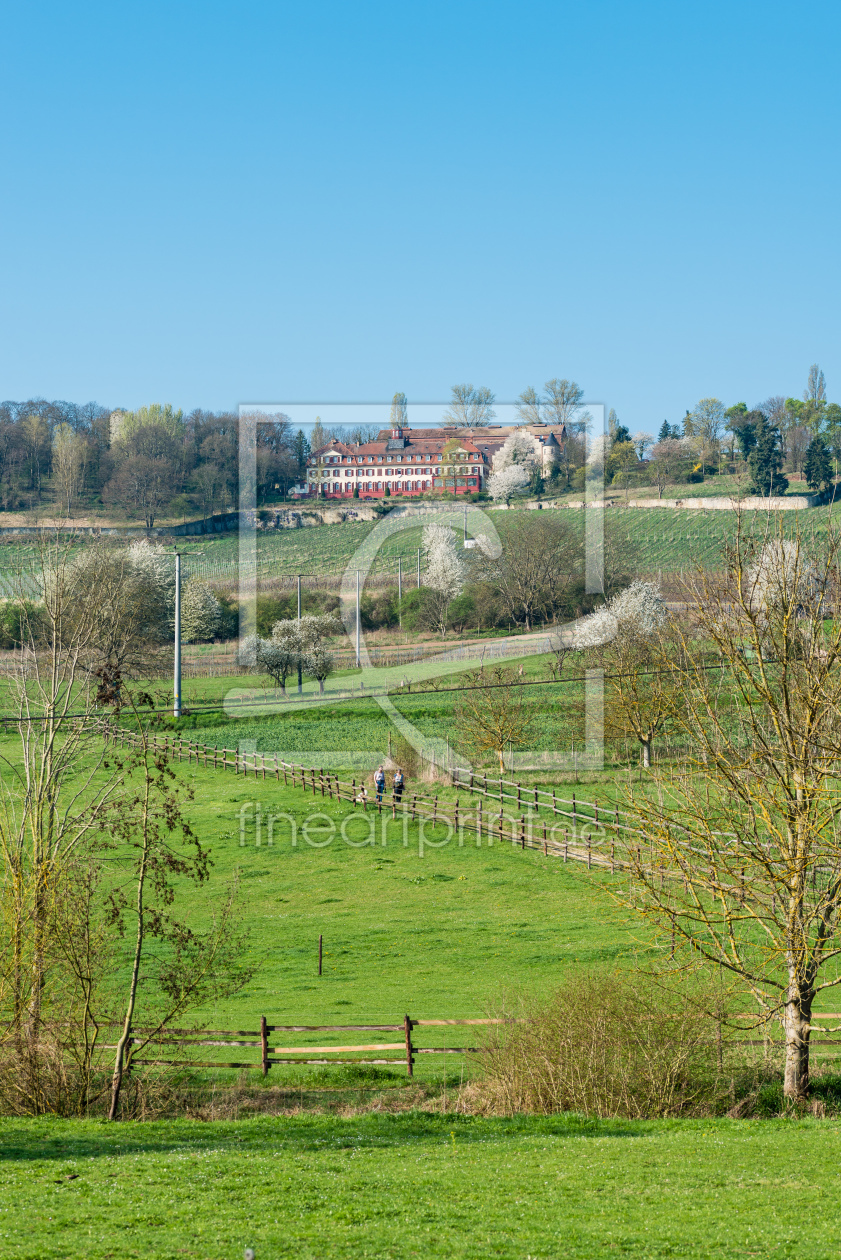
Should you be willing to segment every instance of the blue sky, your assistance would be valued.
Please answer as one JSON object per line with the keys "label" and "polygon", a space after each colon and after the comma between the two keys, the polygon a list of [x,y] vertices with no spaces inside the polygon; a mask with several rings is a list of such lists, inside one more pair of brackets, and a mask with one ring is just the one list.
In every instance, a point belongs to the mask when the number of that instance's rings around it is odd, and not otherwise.
{"label": "blue sky", "polygon": [[454,381],[489,385],[502,400],[554,376],[572,377],[636,430],[679,418],[703,394],[752,403],[772,393],[800,393],[813,360],[826,371],[830,398],[841,400],[838,225],[839,6],[826,3],[584,3],[243,4],[171,3],[6,6],[0,25],[2,43],[0,397],[48,396],[132,407],[153,400],[213,408],[270,400],[381,400],[402,389],[412,401],[445,399]]}

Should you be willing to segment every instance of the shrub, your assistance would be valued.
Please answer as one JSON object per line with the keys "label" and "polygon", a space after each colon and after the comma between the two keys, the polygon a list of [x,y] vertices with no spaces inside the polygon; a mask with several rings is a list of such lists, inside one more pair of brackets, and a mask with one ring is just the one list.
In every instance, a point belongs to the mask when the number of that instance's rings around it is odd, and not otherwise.
{"label": "shrub", "polygon": [[477,1090],[483,1110],[508,1114],[516,1112],[548,1113],[572,1111],[594,1116],[635,1118],[698,1115],[727,1111],[737,1096],[759,1086],[759,1075],[748,1060],[748,1052],[709,1012],[717,1007],[715,992],[678,993],[664,989],[638,975],[623,977],[603,972],[573,976],[550,997],[522,1008],[518,1020],[493,1027],[478,1055],[483,1074]]}
{"label": "shrub", "polygon": [[373,630],[384,627],[390,627],[396,625],[398,621],[396,590],[387,589],[371,594],[364,593],[360,599],[360,612],[362,627],[366,630]]}
{"label": "shrub", "polygon": [[239,610],[237,600],[232,596],[219,593],[218,597],[220,606],[220,620],[218,634],[219,638],[224,641],[236,638],[239,632]]}
{"label": "shrub", "polygon": [[477,611],[475,602],[471,594],[465,591],[453,599],[447,611],[447,627],[460,633],[467,627],[477,625]]}
{"label": "shrub", "polygon": [[0,605],[0,649],[9,650],[38,639],[40,631],[45,627],[45,616],[43,606],[27,602],[23,603],[9,601]]}

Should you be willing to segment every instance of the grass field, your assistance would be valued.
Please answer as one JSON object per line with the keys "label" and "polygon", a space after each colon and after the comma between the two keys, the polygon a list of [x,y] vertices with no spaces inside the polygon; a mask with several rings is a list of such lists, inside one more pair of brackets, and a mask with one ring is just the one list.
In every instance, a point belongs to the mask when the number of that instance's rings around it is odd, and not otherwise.
{"label": "grass field", "polygon": [[[723,543],[734,534],[733,514],[728,511],[692,509],[625,509],[618,502],[605,513],[606,534],[629,553],[641,573],[687,573],[699,564],[713,568],[720,567]],[[365,539],[379,526],[380,522],[350,522],[257,534],[258,573],[263,584],[282,577],[293,579],[296,574],[312,575],[335,585]],[[186,557],[186,568],[196,576],[229,584],[237,582],[239,537],[234,533],[217,536],[178,539],[178,548]],[[398,557],[402,557],[405,585],[410,588],[415,580],[417,551],[421,545],[422,525],[409,523],[407,528],[386,537],[371,570],[372,576],[390,576],[396,580]],[[0,595],[8,587],[9,573],[16,565],[32,563],[36,556],[35,544],[13,542],[0,547]],[[825,533],[833,508],[823,507],[785,514],[786,529],[800,528],[819,537]],[[515,530],[526,514],[525,509],[506,512],[489,511],[488,517],[503,538]],[[583,541],[584,512],[561,509],[562,516]],[[760,533],[766,524],[766,513],[752,515],[752,528]],[[457,529],[461,519],[457,511],[452,521]],[[704,490],[702,486],[686,489]]]}
{"label": "grass field", "polygon": [[255,1248],[257,1260],[347,1258],[398,1260],[414,1256],[548,1260],[616,1255],[638,1258],[787,1257],[834,1260],[841,1248],[837,1203],[841,1186],[841,1130],[836,1123],[810,1121],[590,1122],[573,1117],[492,1120],[412,1113],[339,1119],[313,1116],[203,1124],[187,1121],[109,1127],[97,1122],[0,1121],[0,1232],[3,1254],[13,1260],[65,1260],[69,1257],[240,1260],[247,1245]]}
{"label": "grass field", "polygon": [[[711,567],[719,566],[722,546],[734,531],[733,514],[724,510],[626,509],[617,503],[606,512],[606,532],[618,544],[632,546],[640,571],[672,573],[691,569],[699,563]],[[316,526],[300,530],[258,535],[257,543],[260,568],[262,576],[303,573],[332,576],[349,564],[358,546],[377,527],[375,522],[352,522],[343,524]],[[237,537],[233,536],[188,542],[191,568],[210,577],[232,576],[235,572]],[[375,572],[397,573],[397,556],[402,554],[407,582],[411,582],[422,532],[417,524],[385,540]],[[825,532],[832,508],[826,507],[785,514],[787,528],[801,527],[820,536]],[[526,511],[492,512],[488,516],[502,537],[516,530]],[[562,516],[583,540],[583,512],[561,510]],[[760,532],[767,522],[765,513],[752,515],[752,528]]]}
{"label": "grass field", "polygon": [[[636,937],[601,889],[604,876],[498,842],[478,848],[469,832],[461,849],[442,827],[426,829],[426,845],[420,846],[418,828],[410,822],[404,835],[399,819],[383,827],[372,812],[340,828],[354,808],[267,780],[244,780],[228,772],[176,764],[176,774],[196,795],[188,810],[191,823],[215,858],[211,890],[216,893],[238,872],[241,892],[240,920],[251,932],[250,949],[260,968],[245,992],[216,1009],[199,1012],[217,1027],[253,1027],[262,1013],[272,1022],[336,1023],[353,1013],[353,1022],[392,1022],[408,1011],[415,1018],[481,1017],[505,993],[548,990],[569,966],[630,958]],[[291,814],[299,825],[296,845],[288,822],[279,822],[270,848],[265,820],[258,848],[255,821],[258,804],[264,817],[273,812]],[[188,889],[186,903],[198,924],[207,923],[207,894]],[[427,1057],[423,1071],[461,1070],[461,1059]],[[324,935],[324,975],[317,977],[318,934]],[[14,756],[14,740],[0,739],[0,752]],[[311,843],[299,829],[311,815]],[[332,824],[336,832],[320,847]]]}

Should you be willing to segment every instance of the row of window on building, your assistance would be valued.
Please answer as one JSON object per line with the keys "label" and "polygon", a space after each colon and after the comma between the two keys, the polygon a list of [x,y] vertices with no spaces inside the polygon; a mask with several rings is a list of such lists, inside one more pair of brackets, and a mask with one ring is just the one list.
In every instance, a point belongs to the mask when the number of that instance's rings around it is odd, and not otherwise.
{"label": "row of window on building", "polygon": [[[392,469],[376,470],[387,477],[397,475],[410,477],[414,475],[433,475],[440,476],[442,472],[441,468],[420,468],[416,469],[394,470]],[[372,470],[346,468],[344,472],[344,477],[363,477],[370,474]],[[465,467],[458,468],[458,473],[464,476],[477,476],[480,471],[478,467]],[[342,470],[337,468],[330,470],[325,470],[325,477],[342,477]],[[317,479],[318,474],[311,474]]]}
{"label": "row of window on building", "polygon": [[[392,493],[419,491],[431,489],[433,484],[432,480],[389,480],[353,484],[358,486],[360,493],[382,491],[386,488]],[[433,483],[437,487],[443,487],[464,486],[478,488],[479,479],[472,477],[451,479],[435,478]],[[350,484],[342,483],[324,482],[324,489],[326,493],[342,493],[349,492],[354,488]]]}

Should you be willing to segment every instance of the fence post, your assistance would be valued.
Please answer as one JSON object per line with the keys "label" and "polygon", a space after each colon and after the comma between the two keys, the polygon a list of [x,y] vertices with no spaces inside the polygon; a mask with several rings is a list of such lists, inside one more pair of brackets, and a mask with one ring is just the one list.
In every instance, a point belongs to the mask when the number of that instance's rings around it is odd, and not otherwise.
{"label": "fence post", "polygon": [[262,1051],[262,1076],[266,1076],[269,1068],[268,1057],[268,1041],[267,1022],[265,1016],[261,1016],[260,1021],[261,1053]]}
{"label": "fence post", "polygon": [[520,822],[521,838],[521,847],[524,851],[525,847],[525,820],[524,815],[521,814]]}
{"label": "fence post", "polygon": [[407,1013],[404,1018],[404,1026],[407,1066],[407,1075],[413,1078],[413,1064],[414,1050],[411,1037],[412,1021]]}

